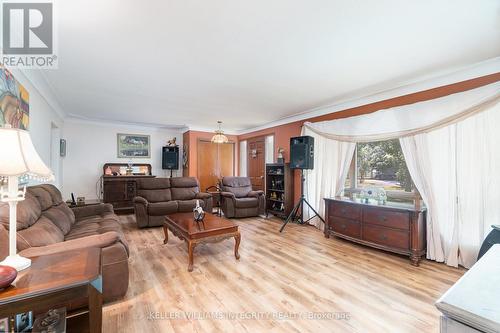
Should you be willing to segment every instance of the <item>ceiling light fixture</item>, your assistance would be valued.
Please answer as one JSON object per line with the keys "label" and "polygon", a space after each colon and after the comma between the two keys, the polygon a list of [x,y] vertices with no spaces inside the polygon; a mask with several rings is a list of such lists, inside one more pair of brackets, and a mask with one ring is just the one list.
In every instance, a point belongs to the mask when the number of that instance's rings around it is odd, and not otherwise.
{"label": "ceiling light fixture", "polygon": [[220,144],[221,143],[228,143],[229,140],[228,139],[224,134],[224,133],[221,129],[221,127],[222,121],[218,121],[218,128],[215,132],[216,134],[212,137],[211,142],[214,143]]}

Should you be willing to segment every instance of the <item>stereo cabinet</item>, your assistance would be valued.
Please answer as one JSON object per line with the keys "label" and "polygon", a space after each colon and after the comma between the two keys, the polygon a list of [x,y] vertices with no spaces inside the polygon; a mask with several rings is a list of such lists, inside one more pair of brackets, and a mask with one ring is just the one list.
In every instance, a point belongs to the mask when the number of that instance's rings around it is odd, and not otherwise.
{"label": "stereo cabinet", "polygon": [[409,256],[412,265],[418,266],[421,258],[426,252],[426,210],[408,207],[386,205],[366,204],[348,199],[340,198],[333,199],[325,198],[326,218],[326,224],[324,230],[325,237],[335,236],[371,247],[403,255]]}
{"label": "stereo cabinet", "polygon": [[[122,163],[106,163],[103,168],[102,187],[103,203],[111,203],[116,214],[125,214],[134,213],[133,199],[137,194],[137,180],[144,178],[155,178],[151,174],[151,164],[132,164],[132,167],[139,172],[127,174],[123,172],[124,168],[128,167],[128,164]],[[108,169],[108,174],[105,173]]]}

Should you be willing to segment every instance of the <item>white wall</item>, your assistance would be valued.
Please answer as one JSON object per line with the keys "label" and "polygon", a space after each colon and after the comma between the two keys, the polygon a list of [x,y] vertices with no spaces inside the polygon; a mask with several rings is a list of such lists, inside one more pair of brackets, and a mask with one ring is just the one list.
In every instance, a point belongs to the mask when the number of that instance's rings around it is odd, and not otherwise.
{"label": "white wall", "polygon": [[[67,200],[72,192],[77,196],[83,196],[87,199],[93,199],[97,198],[96,184],[98,183],[103,172],[103,165],[110,162],[125,163],[131,162],[136,163],[148,163],[152,165],[152,174],[161,177],[170,176],[170,171],[161,169],[162,147],[166,145],[167,140],[177,137],[177,143],[182,151],[182,132],[177,130],[127,125],[120,125],[92,122],[70,118],[65,120],[64,137],[67,142],[67,155],[63,159],[64,174],[63,179],[63,197]],[[132,159],[122,158],[117,158],[117,133],[145,134],[151,136],[151,158],[136,158]],[[174,171],[173,176],[181,176],[182,170]],[[181,160],[178,166],[182,166]]]}
{"label": "white wall", "polygon": [[[50,96],[46,98],[47,87],[39,72],[35,70],[24,71],[13,69],[11,71],[15,78],[26,88],[29,93],[29,100],[30,118],[29,131],[36,150],[47,166],[51,167],[51,130],[54,125],[62,131],[64,125],[63,118],[64,116],[56,100]],[[62,178],[63,172],[62,163],[59,159],[59,167],[55,168],[57,170],[55,183],[58,184],[57,180]]]}

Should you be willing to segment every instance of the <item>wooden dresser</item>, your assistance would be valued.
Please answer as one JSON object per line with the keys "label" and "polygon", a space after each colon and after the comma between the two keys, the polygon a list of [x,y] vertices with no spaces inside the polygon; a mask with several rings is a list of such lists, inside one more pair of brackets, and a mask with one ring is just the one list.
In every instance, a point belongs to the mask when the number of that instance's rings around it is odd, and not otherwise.
{"label": "wooden dresser", "polygon": [[326,237],[333,235],[368,246],[404,255],[408,255],[413,265],[418,266],[420,259],[426,252],[426,209],[416,209],[411,206],[400,205],[396,206],[386,205],[366,204],[348,199],[340,198],[331,199],[325,198],[326,215],[326,223],[324,231]]}
{"label": "wooden dresser", "polygon": [[116,175],[106,175],[106,170],[109,166],[113,173],[115,173],[128,164],[112,163],[106,163],[103,168],[104,176],[103,174],[102,182],[103,202],[112,204],[114,211],[118,214],[126,214],[134,212],[133,199],[136,195],[137,189],[137,185],[136,180],[144,178],[151,178],[156,177],[151,175],[151,165],[147,164],[134,164],[134,166],[144,166],[148,170],[143,172],[146,174]]}

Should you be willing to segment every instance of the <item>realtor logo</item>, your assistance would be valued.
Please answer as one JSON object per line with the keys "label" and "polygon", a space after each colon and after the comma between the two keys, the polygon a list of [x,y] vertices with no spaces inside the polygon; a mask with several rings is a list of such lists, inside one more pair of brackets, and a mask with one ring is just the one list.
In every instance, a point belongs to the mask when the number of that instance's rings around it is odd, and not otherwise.
{"label": "realtor logo", "polygon": [[55,68],[57,57],[54,53],[54,22],[53,5],[52,1],[46,1],[29,3],[12,1],[4,1],[2,5],[2,35],[2,61],[4,65],[12,67],[37,68]]}

